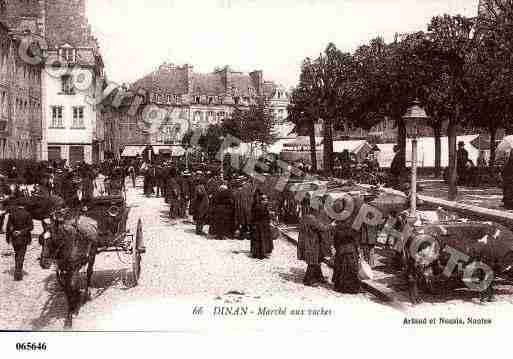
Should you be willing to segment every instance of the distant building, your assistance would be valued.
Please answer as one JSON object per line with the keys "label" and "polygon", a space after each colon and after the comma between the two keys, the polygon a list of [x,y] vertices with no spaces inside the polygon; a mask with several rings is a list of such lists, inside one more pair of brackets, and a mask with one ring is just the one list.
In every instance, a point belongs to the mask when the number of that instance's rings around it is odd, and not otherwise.
{"label": "distant building", "polygon": [[[193,130],[204,129],[213,124],[218,124],[231,115],[236,108],[247,109],[252,105],[257,105],[261,100],[265,100],[273,113],[277,122],[284,122],[287,116],[288,95],[284,88],[272,82],[263,81],[263,71],[254,71],[249,74],[234,70],[227,66],[215,69],[212,73],[195,73],[192,65],[179,66],[165,62],[155,71],[131,84],[129,90],[124,90],[123,99],[124,106],[106,106],[103,110],[103,121],[115,123],[117,130],[109,132],[108,136],[118,137],[106,139],[107,148],[115,154],[117,146],[150,144],[154,146],[176,144],[180,142],[187,129]],[[165,116],[160,121],[160,127],[156,130],[146,130],[141,127],[144,111],[157,108],[160,116]],[[136,113],[129,113],[134,99],[139,97],[143,99]]]}

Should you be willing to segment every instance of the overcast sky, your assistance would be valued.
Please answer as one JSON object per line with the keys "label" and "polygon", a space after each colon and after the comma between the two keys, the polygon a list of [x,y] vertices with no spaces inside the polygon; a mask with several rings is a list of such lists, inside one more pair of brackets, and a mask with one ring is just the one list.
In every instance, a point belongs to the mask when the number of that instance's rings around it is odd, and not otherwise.
{"label": "overcast sky", "polygon": [[266,80],[274,80],[288,87],[297,84],[301,64],[304,58],[317,56],[332,41],[343,51],[352,51],[358,46],[379,35],[390,41],[396,32],[401,33],[425,29],[426,25],[433,16],[444,13],[476,16],[478,0],[244,0],[87,0],[89,20],[99,40],[109,79],[118,83],[134,81],[152,71],[165,61],[177,64],[191,63],[197,72],[210,72],[217,66],[229,64],[235,69],[245,72],[262,69]]}

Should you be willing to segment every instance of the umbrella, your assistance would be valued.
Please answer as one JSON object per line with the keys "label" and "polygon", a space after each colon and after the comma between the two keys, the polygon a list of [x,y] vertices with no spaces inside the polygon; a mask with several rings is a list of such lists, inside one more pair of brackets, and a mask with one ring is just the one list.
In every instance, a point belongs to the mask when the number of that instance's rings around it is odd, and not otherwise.
{"label": "umbrella", "polygon": [[501,162],[507,162],[508,159],[510,154],[513,149],[513,136],[509,135],[511,136],[508,136],[504,137],[503,141],[497,146],[496,153],[496,161],[500,163]]}

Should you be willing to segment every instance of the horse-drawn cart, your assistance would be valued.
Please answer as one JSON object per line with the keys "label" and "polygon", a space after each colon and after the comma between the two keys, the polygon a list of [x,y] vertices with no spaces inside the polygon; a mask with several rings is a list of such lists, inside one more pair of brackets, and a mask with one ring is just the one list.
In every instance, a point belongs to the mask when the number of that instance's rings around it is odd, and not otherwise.
{"label": "horse-drawn cart", "polygon": [[130,208],[126,206],[124,196],[103,196],[94,198],[74,209],[57,210],[54,214],[51,222],[40,237],[40,242],[43,248],[41,256],[41,265],[43,269],[50,269],[51,263],[55,261],[57,269],[57,278],[66,295],[68,303],[68,313],[65,323],[66,328],[72,326],[72,314],[77,313],[80,305],[80,289],[75,284],[81,268],[87,265],[87,282],[85,290],[85,297],[87,301],[90,297],[89,290],[94,269],[95,258],[98,254],[109,252],[126,253],[131,259],[131,269],[129,277],[123,277],[124,282],[134,287],[138,284],[141,272],[141,259],[145,249],[143,242],[143,232],[141,219],[139,219],[134,234],[127,229],[127,221]]}
{"label": "horse-drawn cart", "polygon": [[145,251],[143,240],[143,231],[141,218],[139,220],[134,234],[127,227],[127,221],[130,210],[126,205],[123,196],[104,196],[102,197],[97,197],[90,201],[85,210],[85,215],[97,221],[98,225],[97,253],[112,252],[123,252],[131,255],[132,267],[132,282],[137,286],[141,271],[141,263],[142,255]]}

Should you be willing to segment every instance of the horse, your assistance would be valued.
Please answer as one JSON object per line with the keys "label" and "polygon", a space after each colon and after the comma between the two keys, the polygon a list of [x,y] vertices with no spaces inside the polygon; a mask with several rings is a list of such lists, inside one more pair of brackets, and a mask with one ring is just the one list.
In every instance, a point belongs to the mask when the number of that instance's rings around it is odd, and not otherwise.
{"label": "horse", "polygon": [[64,208],[65,204],[64,200],[60,197],[55,195],[49,195],[47,196],[40,196],[18,197],[9,199],[5,202],[7,206],[21,206],[25,208],[30,214],[34,220],[40,221],[44,231],[47,225],[47,223],[53,213],[60,208]]}
{"label": "horse", "polygon": [[77,315],[81,304],[81,296],[80,289],[77,282],[80,270],[87,265],[87,279],[83,302],[90,300],[90,290],[92,274],[93,274],[98,245],[98,223],[94,220],[79,213],[71,214],[67,211],[60,211],[53,219],[51,224],[40,240],[42,247],[42,251],[40,259],[40,264],[43,269],[50,269],[52,262],[55,262],[57,269],[56,273],[58,281],[62,287],[66,297],[68,305],[68,309],[64,325],[66,329],[72,327],[73,315]]}

